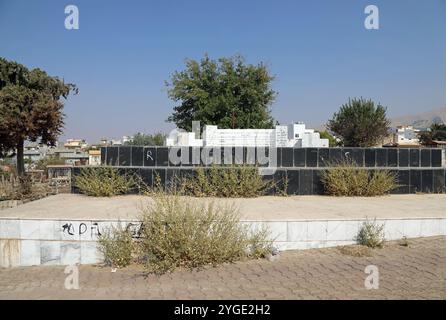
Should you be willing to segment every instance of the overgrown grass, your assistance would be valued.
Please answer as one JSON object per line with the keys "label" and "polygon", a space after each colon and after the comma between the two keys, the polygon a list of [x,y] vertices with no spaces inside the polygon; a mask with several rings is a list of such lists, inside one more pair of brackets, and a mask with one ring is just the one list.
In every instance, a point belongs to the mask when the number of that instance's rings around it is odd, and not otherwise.
{"label": "overgrown grass", "polygon": [[370,248],[366,246],[362,245],[350,245],[346,246],[340,246],[338,249],[342,254],[351,256],[356,257],[368,257],[372,256],[372,252]]}
{"label": "overgrown grass", "polygon": [[384,232],[384,224],[378,224],[375,219],[371,221],[367,219],[362,225],[360,229],[356,238],[357,243],[360,245],[366,246],[370,248],[379,248],[383,247],[385,241]]}
{"label": "overgrown grass", "polygon": [[240,165],[240,166],[221,167],[213,166],[206,170],[202,168],[197,168],[194,175],[182,177],[177,185],[179,185],[179,189],[182,194],[200,197],[223,197],[236,198],[240,197],[247,198],[262,196],[272,191],[278,195],[286,195],[287,181],[282,182],[282,188],[279,187],[279,183],[276,183],[272,180],[266,180],[259,172],[259,168],[255,166]]}
{"label": "overgrown grass", "polygon": [[90,196],[99,197],[107,197],[129,193],[133,188],[141,188],[142,182],[140,178],[136,175],[128,174],[123,176],[116,168],[110,167],[94,167],[90,168],[82,168],[80,174],[74,177],[74,185],[79,188],[80,192]]}
{"label": "overgrown grass", "polygon": [[31,176],[18,177],[11,174],[8,176],[0,176],[0,201],[7,200],[21,200],[30,201],[40,199],[47,196],[53,192],[47,182],[34,180]]}
{"label": "overgrown grass", "polygon": [[123,228],[119,222],[117,227],[111,227],[111,229],[106,230],[100,235],[98,240],[99,244],[99,251],[103,254],[105,263],[110,266],[119,268],[128,266],[132,261],[133,254],[135,250],[135,243],[133,239],[130,231]]}
{"label": "overgrown grass", "polygon": [[143,226],[141,236],[140,249],[146,261],[147,268],[152,272],[161,273],[173,270],[180,267],[193,268],[201,267],[205,265],[216,265],[226,262],[231,262],[246,258],[256,258],[264,256],[272,250],[272,242],[269,238],[269,232],[264,229],[253,231],[249,231],[247,226],[240,224],[238,212],[233,206],[220,207],[211,202],[207,204],[198,204],[192,200],[188,200],[175,195],[168,195],[160,193],[154,198],[154,202],[144,209],[142,213]]}
{"label": "overgrown grass", "polygon": [[7,200],[13,200],[17,199],[17,195],[19,190],[19,185],[18,180],[14,179],[10,176],[0,176],[0,201]]}
{"label": "overgrown grass", "polygon": [[330,168],[322,172],[321,176],[321,180],[324,186],[325,192],[330,195],[337,196],[363,196],[367,197],[385,195],[398,186],[396,176],[395,174],[388,170],[368,170],[360,167],[352,161],[345,161],[341,162],[329,164]]}

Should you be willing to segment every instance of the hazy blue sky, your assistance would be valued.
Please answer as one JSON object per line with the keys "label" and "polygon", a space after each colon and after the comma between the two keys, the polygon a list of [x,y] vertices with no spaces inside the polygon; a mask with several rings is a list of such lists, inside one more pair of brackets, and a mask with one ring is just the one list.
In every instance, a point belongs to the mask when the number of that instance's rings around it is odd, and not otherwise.
{"label": "hazy blue sky", "polygon": [[[183,68],[185,58],[200,59],[206,52],[213,58],[241,53],[249,63],[266,62],[275,78],[274,87],[280,94],[273,106],[273,116],[282,123],[301,120],[311,124],[324,123],[350,96],[361,96],[374,99],[387,106],[390,116],[416,113],[446,106],[446,0],[417,1],[413,0],[347,0],[285,1],[277,0],[229,1],[195,0],[181,1],[105,1],[93,0],[48,1],[0,0],[0,56],[17,61],[31,67],[39,67],[78,85],[80,92],[66,103],[66,129],[63,137],[84,137],[91,141],[98,140],[101,136],[118,137],[138,131],[151,132],[158,130],[168,131],[174,126],[165,122],[174,105],[167,97],[164,82],[174,70]],[[370,3],[380,8],[380,30],[365,30],[364,25],[364,8]],[[64,7],[69,4],[77,5],[80,12],[80,29],[68,31],[64,26]]]}

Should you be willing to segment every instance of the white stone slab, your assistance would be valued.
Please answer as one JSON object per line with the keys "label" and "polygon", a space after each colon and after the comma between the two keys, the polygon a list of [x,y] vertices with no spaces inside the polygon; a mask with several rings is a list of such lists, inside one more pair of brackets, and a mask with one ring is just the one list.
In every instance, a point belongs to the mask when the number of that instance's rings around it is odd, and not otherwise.
{"label": "white stone slab", "polygon": [[356,244],[356,241],[327,241],[326,243],[325,241],[325,246],[328,247],[332,247],[343,246],[352,245]]}
{"label": "white stone slab", "polygon": [[40,233],[39,220],[21,220],[19,221],[20,225],[20,239],[29,240],[39,240],[40,236]]}
{"label": "white stone slab", "polygon": [[[25,239],[0,240],[0,266],[7,267],[20,265],[25,266],[42,264],[47,265],[70,265],[78,263],[88,264],[102,262],[102,257],[97,247],[96,236],[98,231],[104,233],[107,228],[120,224],[124,229],[130,221],[138,225],[138,222],[125,220],[117,221],[75,221],[70,228],[71,236],[66,229],[66,239],[76,239],[71,241],[62,241],[56,240],[63,232],[62,226],[64,222],[56,220],[9,220],[3,219],[1,225],[2,235],[13,236],[17,235],[17,225],[20,237]],[[296,250],[329,247],[354,244],[354,238],[364,220],[307,220],[305,221],[269,221],[241,222],[254,231],[267,226],[275,240],[274,245],[281,250]],[[397,240],[405,236],[410,237],[446,235],[446,219],[419,219],[376,219],[377,224],[385,223],[385,234],[386,240]],[[94,239],[91,241],[80,241],[80,239]],[[83,222],[86,227],[81,227]]]}
{"label": "white stone slab", "polygon": [[274,245],[275,246],[281,251],[290,250],[302,250],[307,249],[307,243],[304,241],[289,241],[285,242],[275,242]]}
{"label": "white stone slab", "polygon": [[20,253],[21,247],[20,243],[21,241],[17,239],[10,239],[6,240],[0,240],[0,267],[6,267],[4,268],[19,266],[20,264]]}
{"label": "white stone slab", "polygon": [[326,241],[327,239],[327,221],[309,221],[308,223],[308,227],[307,240],[310,241]]}
{"label": "white stone slab", "polygon": [[345,239],[346,235],[345,221],[327,221],[327,235],[326,240],[331,241],[336,241]]}
{"label": "white stone slab", "polygon": [[253,232],[257,232],[259,230],[264,228],[262,222],[252,221],[248,221],[250,222],[241,222],[242,226],[246,227],[248,231]]}
{"label": "white stone slab", "polygon": [[404,220],[387,220],[383,221],[381,220],[377,220],[378,225],[379,224],[384,223],[384,234],[385,240],[396,240],[401,239],[405,236],[404,227]]}
{"label": "white stone slab", "polygon": [[13,220],[1,219],[0,222],[0,239],[20,239],[20,225],[19,220]]}
{"label": "white stone slab", "polygon": [[439,226],[440,232],[439,230],[441,236],[442,235],[446,235],[446,219],[439,219],[439,223],[440,227]]}
{"label": "white stone slab", "polygon": [[40,241],[38,240],[21,240],[21,247],[20,251],[21,251],[20,265],[23,266],[31,266],[40,265],[41,260]]}
{"label": "white stone slab", "polygon": [[361,222],[356,220],[353,220],[349,221],[345,221],[345,230],[346,234],[344,239],[341,239],[351,243],[352,241],[355,242],[359,232],[360,228]]}
{"label": "white stone slab", "polygon": [[100,251],[99,251],[97,242],[89,241],[81,242],[81,264],[92,264],[99,263],[103,261],[103,257]]}
{"label": "white stone slab", "polygon": [[408,238],[416,238],[421,236],[421,220],[419,219],[413,219],[409,220],[404,220],[403,222],[403,226],[404,236]]}
{"label": "white stone slab", "polygon": [[276,241],[286,241],[287,239],[287,223],[285,222],[273,222],[269,221],[264,223],[264,226],[270,231],[272,238]]}
{"label": "white stone slab", "polygon": [[327,242],[325,241],[306,241],[306,248],[308,249],[312,249],[323,248],[327,246]]}
{"label": "white stone slab", "polygon": [[359,227],[360,223],[359,221],[341,220],[336,221],[327,221],[327,241],[353,241],[356,237],[359,231]]}
{"label": "white stone slab", "polygon": [[43,240],[60,240],[61,238],[61,233],[62,235],[60,228],[59,221],[49,220],[40,220],[39,223],[40,239]]}
{"label": "white stone slab", "polygon": [[61,259],[61,242],[59,241],[41,241],[41,248],[40,261],[41,265],[60,265]]}
{"label": "white stone slab", "polygon": [[81,244],[78,240],[77,242],[62,242],[61,245],[61,264],[64,265],[70,265],[79,264],[81,261]]}
{"label": "white stone slab", "polygon": [[293,222],[288,222],[287,225],[287,241],[292,242],[299,242],[306,241],[308,236],[308,222],[306,221],[297,221]]}
{"label": "white stone slab", "polygon": [[422,220],[421,221],[421,236],[424,237],[435,236],[440,235],[440,219],[424,219]]}

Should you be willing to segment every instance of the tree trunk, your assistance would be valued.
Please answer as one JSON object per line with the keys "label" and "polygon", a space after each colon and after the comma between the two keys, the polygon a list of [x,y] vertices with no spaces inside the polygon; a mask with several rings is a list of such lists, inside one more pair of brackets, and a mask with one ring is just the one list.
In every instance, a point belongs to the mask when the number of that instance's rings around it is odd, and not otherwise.
{"label": "tree trunk", "polygon": [[24,160],[24,142],[25,141],[21,140],[17,143],[17,171],[19,176],[22,177],[23,177],[25,173]]}

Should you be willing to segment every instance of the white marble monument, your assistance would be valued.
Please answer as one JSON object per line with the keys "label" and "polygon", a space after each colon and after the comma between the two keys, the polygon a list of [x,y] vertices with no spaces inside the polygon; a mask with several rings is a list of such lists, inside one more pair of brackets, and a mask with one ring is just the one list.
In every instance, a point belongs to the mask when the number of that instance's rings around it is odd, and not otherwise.
{"label": "white marble monument", "polygon": [[220,129],[216,126],[212,125],[205,125],[202,138],[196,138],[196,133],[177,130],[172,131],[166,139],[166,146],[187,147],[191,146],[210,147],[295,147],[299,148],[316,147],[320,148],[329,146],[328,139],[321,139],[320,134],[312,129],[306,129],[305,124],[301,123],[296,123],[288,125],[278,125],[273,129]]}

